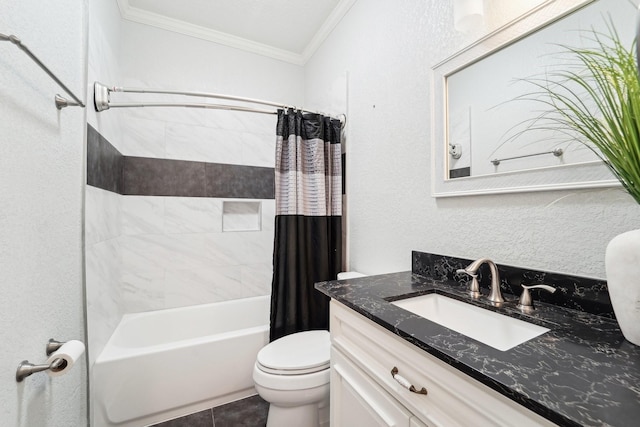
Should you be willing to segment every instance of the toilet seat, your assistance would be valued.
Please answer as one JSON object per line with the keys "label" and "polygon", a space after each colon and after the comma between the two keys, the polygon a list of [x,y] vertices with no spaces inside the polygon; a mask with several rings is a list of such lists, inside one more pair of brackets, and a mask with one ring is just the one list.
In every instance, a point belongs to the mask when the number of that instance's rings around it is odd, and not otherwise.
{"label": "toilet seat", "polygon": [[296,333],[283,337],[272,342],[260,350],[257,356],[256,367],[263,372],[270,374],[287,376],[292,375],[304,375],[319,372],[328,369],[330,365],[330,336],[328,331],[321,330]]}

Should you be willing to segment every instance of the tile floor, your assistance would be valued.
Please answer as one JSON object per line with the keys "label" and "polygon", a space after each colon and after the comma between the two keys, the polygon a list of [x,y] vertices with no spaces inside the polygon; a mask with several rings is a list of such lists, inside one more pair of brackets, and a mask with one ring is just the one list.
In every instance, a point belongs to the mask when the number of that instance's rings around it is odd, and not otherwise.
{"label": "tile floor", "polygon": [[265,427],[268,410],[268,403],[257,395],[206,410],[183,417],[157,424],[151,427]]}

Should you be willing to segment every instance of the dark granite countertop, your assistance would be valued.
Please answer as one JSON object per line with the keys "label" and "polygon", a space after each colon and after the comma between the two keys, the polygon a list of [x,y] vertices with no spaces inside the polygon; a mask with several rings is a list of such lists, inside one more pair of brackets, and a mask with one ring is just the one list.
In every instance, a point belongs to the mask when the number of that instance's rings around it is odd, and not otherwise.
{"label": "dark granite countertop", "polygon": [[[581,311],[538,302],[534,314],[524,315],[512,304],[499,308],[492,307],[484,300],[474,301],[467,295],[466,287],[449,280],[436,280],[409,272],[402,272],[361,278],[317,283],[316,289],[356,311],[395,334],[493,389],[559,425],[568,426],[640,426],[640,349],[624,339],[615,320]],[[441,293],[472,304],[549,328],[549,332],[506,351],[500,351],[395,306],[390,301],[432,292]],[[504,294],[506,299],[516,299],[513,295]]]}

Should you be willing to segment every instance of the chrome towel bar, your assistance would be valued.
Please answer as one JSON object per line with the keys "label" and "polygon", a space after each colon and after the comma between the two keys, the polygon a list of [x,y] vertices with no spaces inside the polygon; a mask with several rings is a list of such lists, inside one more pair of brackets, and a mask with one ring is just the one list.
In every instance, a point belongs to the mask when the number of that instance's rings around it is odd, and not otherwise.
{"label": "chrome towel bar", "polygon": [[55,95],[55,102],[56,108],[59,110],[68,106],[78,106],[85,107],[85,105],[56,75],[36,56],[31,51],[17,36],[13,35],[0,34],[0,41],[8,41],[15,45],[23,51],[69,95],[75,102],[70,102],[65,98],[58,94]]}
{"label": "chrome towel bar", "polygon": [[497,166],[503,161],[512,160],[516,159],[529,157],[542,155],[547,154],[552,154],[556,157],[561,157],[564,153],[564,152],[562,148],[558,148],[551,151],[549,151],[538,153],[529,154],[500,159],[495,159],[490,161],[496,166]]}

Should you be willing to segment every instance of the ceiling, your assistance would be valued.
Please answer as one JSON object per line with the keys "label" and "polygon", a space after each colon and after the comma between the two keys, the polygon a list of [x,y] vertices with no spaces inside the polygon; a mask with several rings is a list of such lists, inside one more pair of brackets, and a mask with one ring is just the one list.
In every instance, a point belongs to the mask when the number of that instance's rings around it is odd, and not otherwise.
{"label": "ceiling", "polygon": [[303,66],[311,56],[347,12],[356,0],[153,0],[117,0],[123,18],[129,20],[204,39]]}

